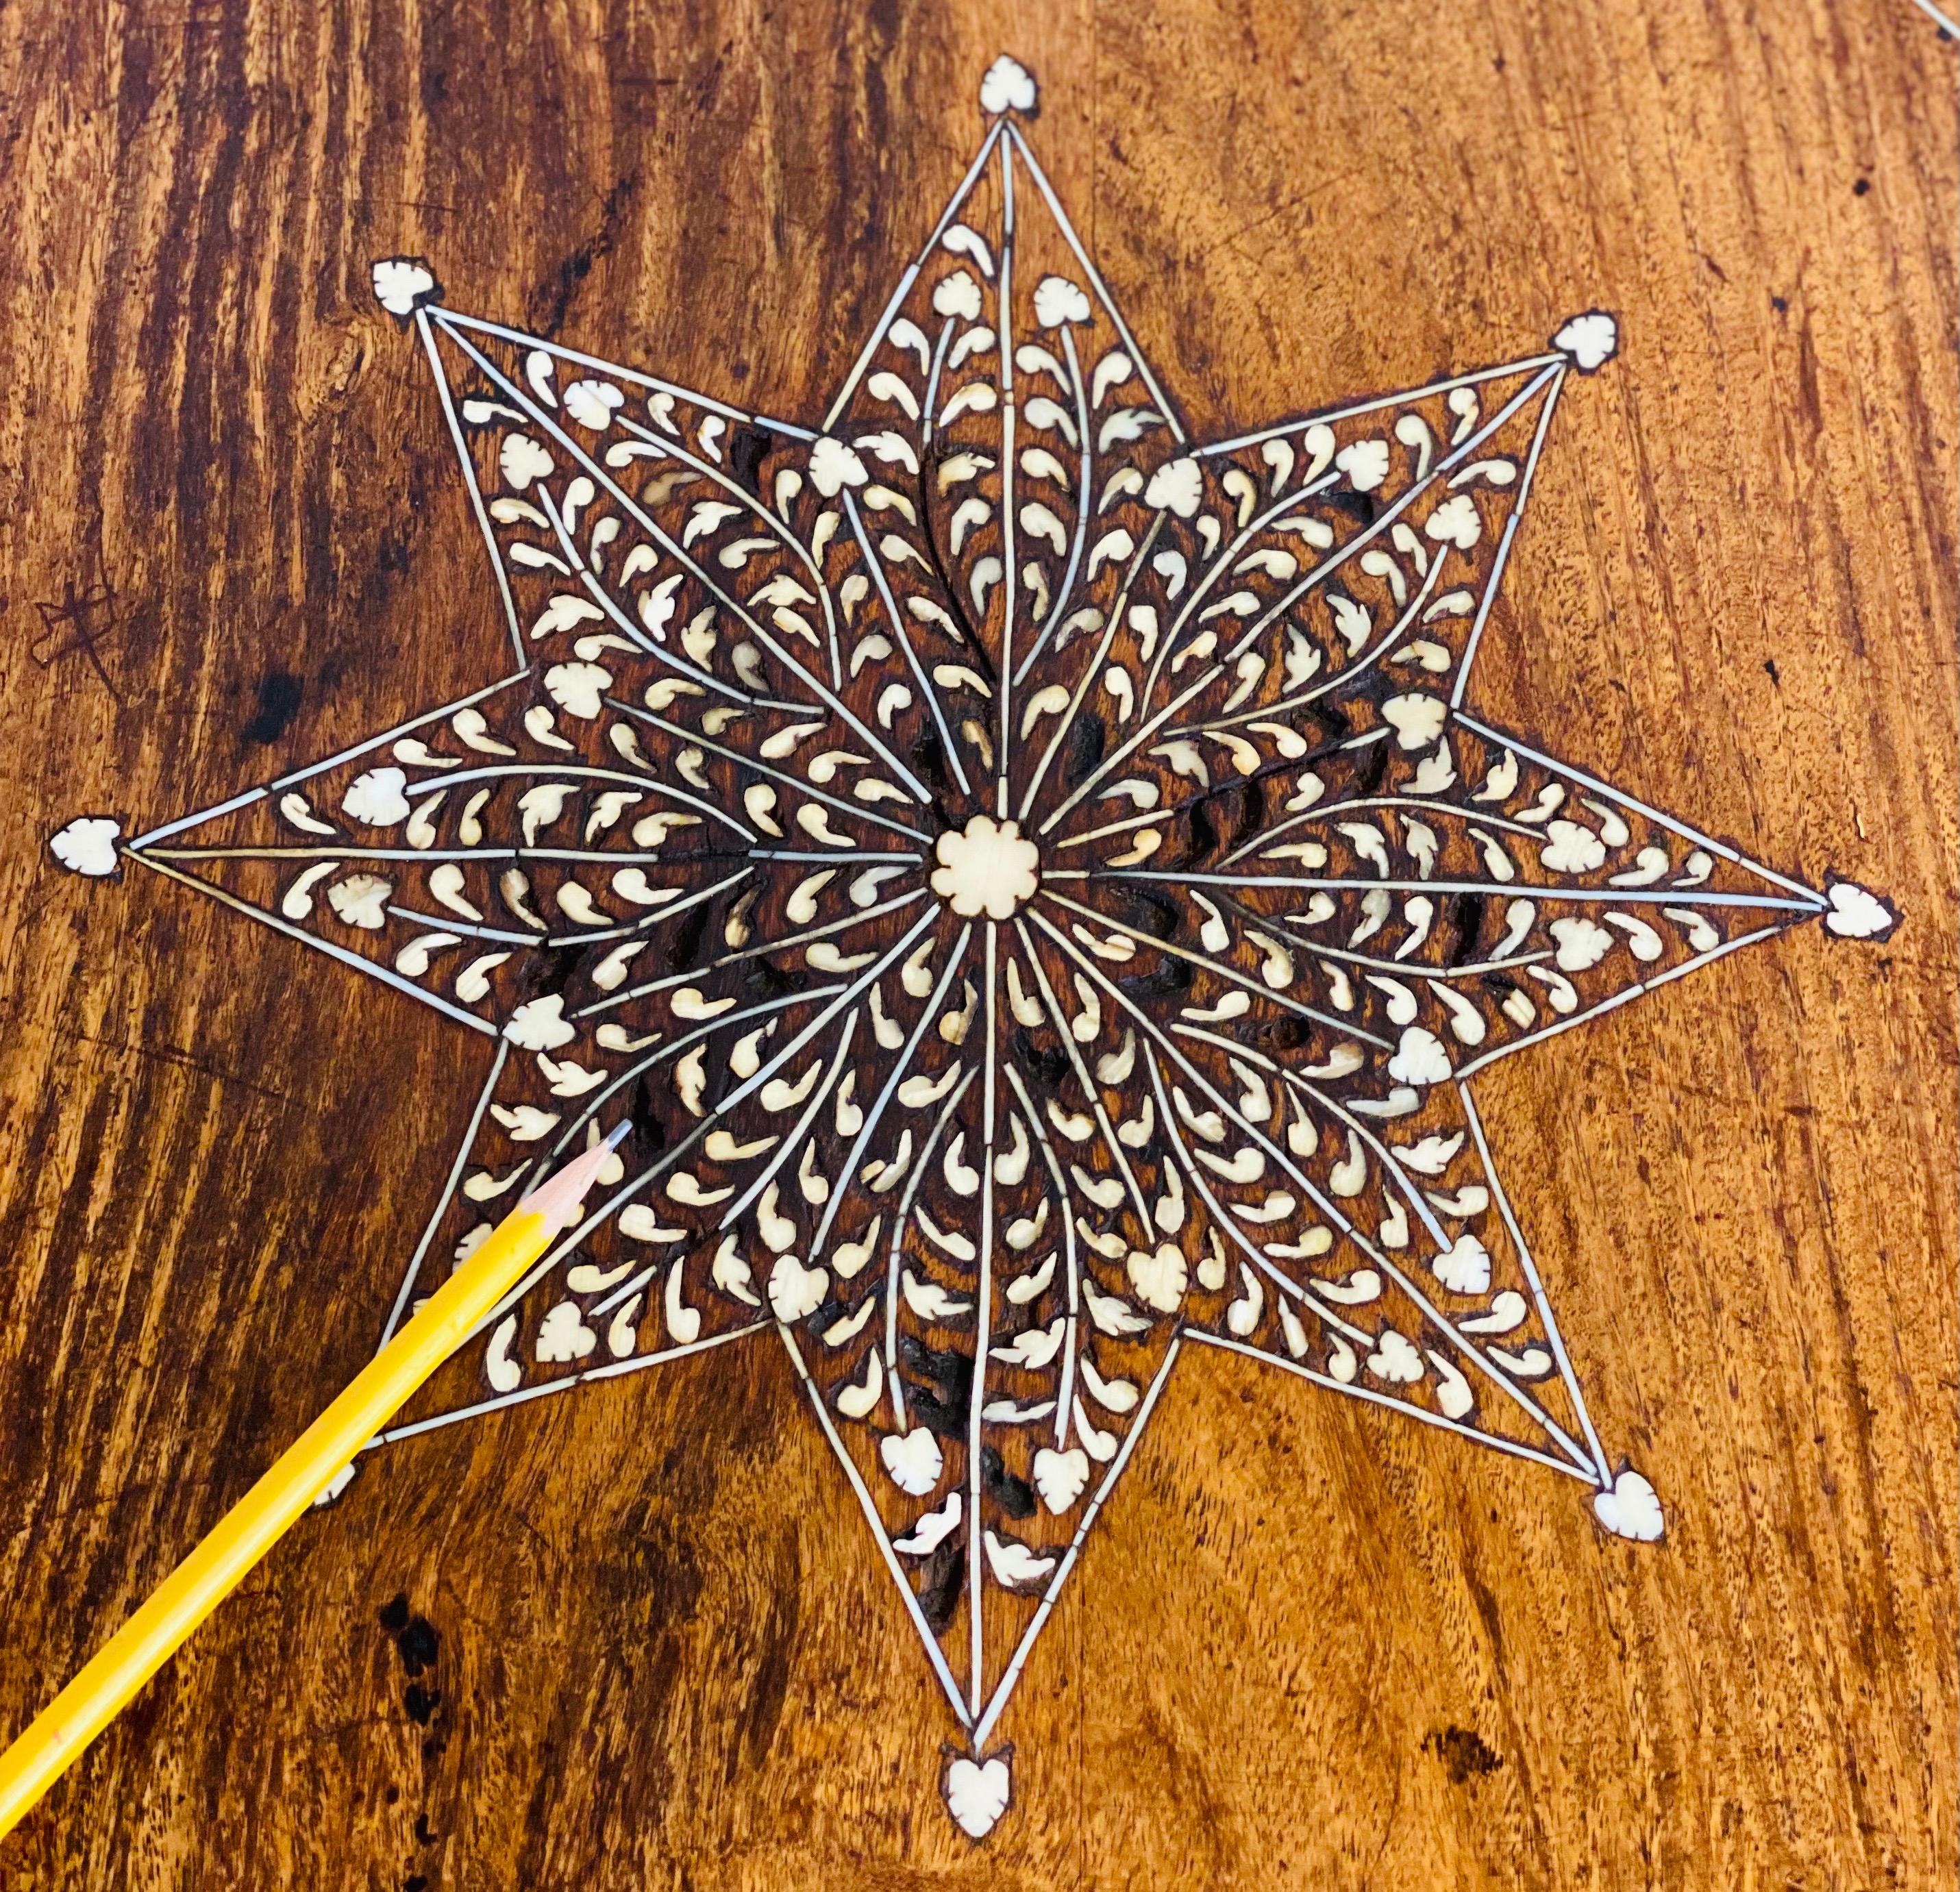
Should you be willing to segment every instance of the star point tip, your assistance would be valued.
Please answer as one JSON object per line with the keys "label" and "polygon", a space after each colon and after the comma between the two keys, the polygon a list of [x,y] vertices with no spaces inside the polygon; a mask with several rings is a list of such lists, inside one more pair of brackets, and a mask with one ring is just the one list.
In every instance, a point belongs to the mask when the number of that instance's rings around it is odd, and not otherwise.
{"label": "star point tip", "polygon": [[982,79],[979,97],[982,110],[990,116],[998,116],[1010,110],[1032,117],[1038,110],[1039,91],[1033,77],[1020,62],[1004,52],[995,60]]}
{"label": "star point tip", "polygon": [[1619,351],[1619,329],[1616,317],[1605,310],[1592,308],[1569,318],[1551,339],[1551,347],[1570,357],[1580,374],[1595,374]]}
{"label": "star point tip", "polygon": [[978,1841],[990,1832],[1008,1807],[1012,1798],[1011,1760],[1013,1750],[1010,1745],[982,1760],[962,1755],[950,1760],[943,1778],[943,1792],[950,1817],[968,1836]]}
{"label": "star point tip", "polygon": [[442,300],[443,288],[424,258],[404,256],[378,259],[371,266],[371,282],[375,297],[383,309],[406,323],[424,306]]}
{"label": "star point tip", "polygon": [[1827,932],[1837,937],[1882,942],[1889,938],[1903,917],[1895,903],[1853,881],[1834,876],[1827,879],[1824,892],[1827,905],[1821,912]]}
{"label": "star point tip", "polygon": [[361,1470],[361,1461],[356,1458],[342,1467],[312,1500],[312,1509],[323,1509],[330,1507],[343,1496]]}
{"label": "star point tip", "polygon": [[56,860],[68,870],[88,878],[103,877],[116,872],[122,830],[119,822],[110,817],[85,816],[75,818],[49,838],[49,847]]}
{"label": "star point tip", "polygon": [[1656,1542],[1665,1534],[1665,1518],[1658,1496],[1650,1482],[1623,1461],[1621,1468],[1610,1485],[1604,1485],[1593,1496],[1592,1506],[1596,1520],[1608,1532],[1634,1542]]}

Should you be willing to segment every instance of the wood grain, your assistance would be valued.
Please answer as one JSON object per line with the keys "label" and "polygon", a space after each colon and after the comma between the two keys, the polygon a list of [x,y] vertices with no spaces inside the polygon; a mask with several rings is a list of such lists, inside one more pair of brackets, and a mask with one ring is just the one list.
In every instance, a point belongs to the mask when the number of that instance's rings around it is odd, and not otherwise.
{"label": "wood grain", "polygon": [[1510,625],[1480,657],[1478,700],[1502,722],[1812,879],[1834,869],[1884,889],[1907,922],[1879,952],[1806,928],[1502,1067],[1480,1088],[1583,1382],[1670,1506],[1659,1547],[1606,1540],[1561,1481],[1209,1356],[1187,1361],[1042,1644],[1003,1731],[1017,1743],[1017,1809],[977,1852],[946,1823],[927,1761],[950,1731],[821,1437],[800,1420],[786,1358],[746,1349],[390,1449],[342,1506],[299,1531],[0,1853],[0,1886],[1931,1886],[1952,1882],[1955,1814],[1954,1156],[1955,52],[1908,2],[1370,8],[16,8],[0,17],[0,1728],[45,1699],[371,1347],[412,1227],[475,1092],[441,1022],[148,876],[111,888],[59,873],[44,838],[73,813],[160,816],[214,800],[283,758],[324,752],[490,675],[502,652],[425,374],[373,305],[372,259],[435,257],[457,306],[507,313],[763,409],[813,416],[970,152],[978,74],[1010,46],[1043,81],[1040,150],[1142,343],[1199,433],[1509,356],[1591,304],[1615,310],[1627,345],[1612,374],[1567,402],[1507,580]]}

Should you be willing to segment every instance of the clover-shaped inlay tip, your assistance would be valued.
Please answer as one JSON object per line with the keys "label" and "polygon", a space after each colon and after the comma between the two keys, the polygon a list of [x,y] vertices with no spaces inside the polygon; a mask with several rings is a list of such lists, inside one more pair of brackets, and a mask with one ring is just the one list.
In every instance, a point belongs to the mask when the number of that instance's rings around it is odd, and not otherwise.
{"label": "clover-shaped inlay tip", "polygon": [[92,878],[112,874],[116,867],[116,843],[122,832],[119,822],[108,817],[84,816],[72,821],[50,838],[49,848],[60,863],[74,873]]}
{"label": "clover-shaped inlay tip", "polygon": [[1849,880],[1834,879],[1827,882],[1825,893],[1828,905],[1823,917],[1827,930],[1839,937],[1882,941],[1891,936],[1901,917],[1897,908],[1888,900]]}
{"label": "clover-shaped inlay tip", "polygon": [[953,1819],[969,1836],[978,1840],[991,1831],[1007,1807],[1012,1795],[1010,1763],[1004,1753],[978,1762],[964,1757],[955,1758],[948,1766],[943,1781],[944,1795]]}
{"label": "clover-shaped inlay tip", "polygon": [[372,285],[376,297],[386,311],[405,320],[424,304],[441,300],[441,287],[423,259],[412,257],[396,257],[376,261],[372,268]]}
{"label": "clover-shaped inlay tip", "polygon": [[1038,93],[1036,82],[1027,70],[1011,56],[1004,53],[993,63],[983,78],[979,97],[983,111],[993,116],[1011,110],[1029,116],[1036,110]]}
{"label": "clover-shaped inlay tip", "polygon": [[1577,315],[1567,320],[1552,339],[1552,346],[1570,357],[1582,374],[1595,373],[1618,351],[1618,330],[1615,316],[1596,308]]}
{"label": "clover-shaped inlay tip", "polygon": [[1652,1484],[1638,1472],[1628,1467],[1621,1470],[1611,1486],[1599,1491],[1592,1501],[1596,1518],[1605,1528],[1618,1536],[1637,1542],[1655,1542],[1664,1535],[1665,1522],[1660,1502]]}

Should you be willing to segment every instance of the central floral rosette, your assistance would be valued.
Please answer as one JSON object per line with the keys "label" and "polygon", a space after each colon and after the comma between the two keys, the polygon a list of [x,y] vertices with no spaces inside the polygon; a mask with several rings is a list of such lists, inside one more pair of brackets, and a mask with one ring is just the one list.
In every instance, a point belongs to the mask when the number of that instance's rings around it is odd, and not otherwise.
{"label": "central floral rosette", "polygon": [[1033,843],[1022,837],[1018,823],[1010,819],[998,823],[985,814],[975,814],[960,832],[941,834],[936,844],[936,857],[941,864],[930,878],[932,888],[961,917],[1007,921],[1035,895],[1039,881],[1039,851]]}

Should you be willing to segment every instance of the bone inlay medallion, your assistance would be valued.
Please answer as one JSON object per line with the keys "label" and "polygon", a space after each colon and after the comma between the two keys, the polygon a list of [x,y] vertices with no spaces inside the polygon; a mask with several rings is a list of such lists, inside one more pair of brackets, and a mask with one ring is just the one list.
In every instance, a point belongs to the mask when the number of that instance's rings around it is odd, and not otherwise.
{"label": "bone inlay medallion", "polygon": [[1008,920],[1035,894],[1038,884],[1039,849],[1021,835],[1019,823],[1009,819],[998,823],[985,813],[975,813],[959,832],[941,833],[936,844],[936,857],[942,864],[931,876],[931,889],[960,916],[971,918],[984,913],[992,920]]}
{"label": "bone inlay medallion", "polygon": [[1477,715],[1471,673],[1562,390],[1615,354],[1615,319],[1589,310],[1519,359],[1204,445],[1189,440],[1028,148],[1033,81],[1009,59],[986,75],[981,149],[816,425],[769,418],[447,307],[420,260],[377,263],[374,290],[427,362],[491,567],[479,604],[508,631],[510,672],[344,752],[127,840],[111,817],[78,819],[52,845],[80,873],[138,862],[381,980],[485,1040],[481,1096],[385,1324],[474,1245],[531,1180],[629,1119],[598,1204],[473,1341],[480,1395],[396,1425],[390,1439],[733,1343],[784,1348],[960,1733],[939,1780],[951,1817],[978,1838],[1012,1798],[1001,1719],[1045,1619],[1188,1343],[1231,1351],[1281,1400],[1313,1385],[1513,1455],[1522,1503],[1572,1478],[1605,1531],[1655,1540],[1665,1522],[1654,1489],[1595,1429],[1472,1098],[1489,1065],[1801,921],[1882,938],[1896,916],[1850,882],[1789,878]]}

